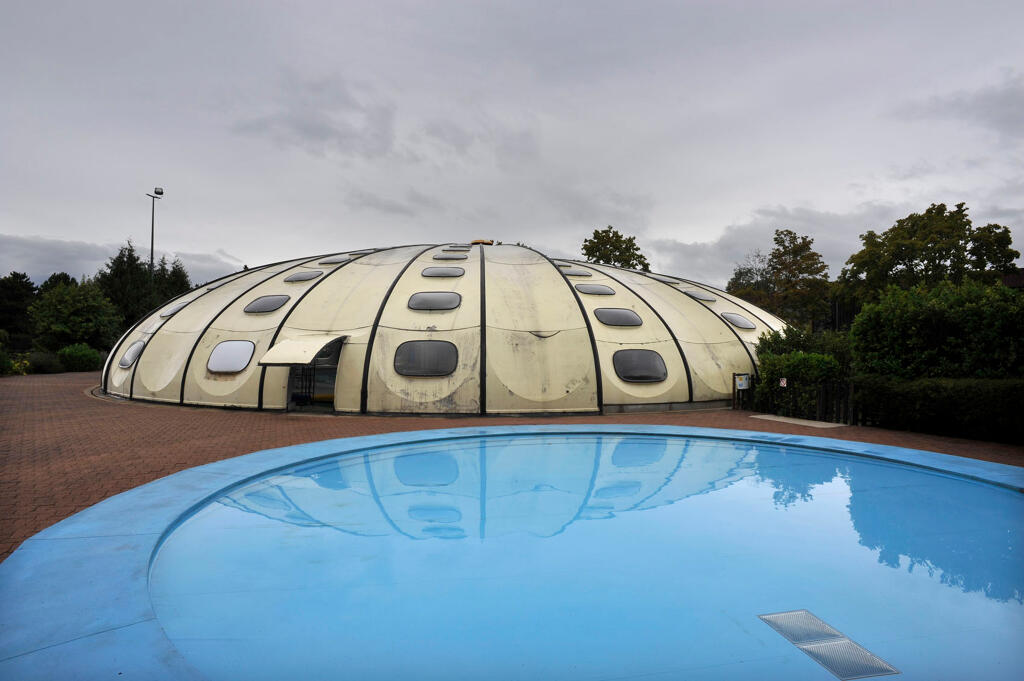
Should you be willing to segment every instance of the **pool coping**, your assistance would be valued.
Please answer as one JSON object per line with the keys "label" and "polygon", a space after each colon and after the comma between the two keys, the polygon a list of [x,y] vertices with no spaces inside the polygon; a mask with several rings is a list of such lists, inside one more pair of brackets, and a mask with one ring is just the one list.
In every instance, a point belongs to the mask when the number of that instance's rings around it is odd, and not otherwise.
{"label": "pool coping", "polygon": [[106,499],[30,537],[0,565],[0,679],[105,678],[119,675],[151,679],[205,679],[200,672],[189,665],[162,631],[151,604],[148,585],[151,562],[164,539],[186,518],[225,490],[306,461],[397,445],[491,436],[547,434],[664,435],[775,444],[864,457],[947,474],[1024,493],[1024,468],[926,451],[822,437],[739,430],[675,426],[588,424],[580,425],[525,425],[470,427],[400,432],[321,441],[260,451],[180,471]]}

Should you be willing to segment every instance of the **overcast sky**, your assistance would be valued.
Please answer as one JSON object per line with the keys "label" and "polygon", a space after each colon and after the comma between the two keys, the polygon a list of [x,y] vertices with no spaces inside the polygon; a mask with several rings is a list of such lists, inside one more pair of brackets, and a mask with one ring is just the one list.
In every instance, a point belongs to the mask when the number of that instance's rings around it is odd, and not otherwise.
{"label": "overcast sky", "polygon": [[129,237],[148,255],[150,206],[145,193],[160,184],[167,194],[157,205],[157,250],[182,256],[196,280],[288,257],[364,247],[485,238],[525,242],[552,255],[575,255],[584,237],[608,224],[636,237],[656,270],[724,284],[737,261],[754,248],[770,250],[772,229],[788,227],[813,237],[835,275],[867,229],[881,230],[934,202],[967,203],[975,223],[997,222],[1011,227],[1019,251],[1024,239],[1024,2],[948,2],[470,2],[63,2],[6,0],[0,25],[0,272],[23,270],[39,281],[55,270],[90,274]]}

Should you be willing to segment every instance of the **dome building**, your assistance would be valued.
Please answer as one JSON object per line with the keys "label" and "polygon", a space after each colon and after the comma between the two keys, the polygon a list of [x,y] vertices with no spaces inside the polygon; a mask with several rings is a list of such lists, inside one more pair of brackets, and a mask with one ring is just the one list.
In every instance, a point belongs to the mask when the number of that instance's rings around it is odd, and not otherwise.
{"label": "dome building", "polygon": [[575,413],[687,408],[690,403],[731,399],[733,373],[757,373],[754,347],[760,334],[786,326],[778,318],[713,287],[683,279],[576,261],[553,260],[527,247],[481,243],[402,246],[299,258],[234,273],[175,298],[137,323],[116,344],[103,367],[102,388],[107,394],[130,399],[197,405],[267,409],[314,409],[350,413],[462,413],[466,414]]}

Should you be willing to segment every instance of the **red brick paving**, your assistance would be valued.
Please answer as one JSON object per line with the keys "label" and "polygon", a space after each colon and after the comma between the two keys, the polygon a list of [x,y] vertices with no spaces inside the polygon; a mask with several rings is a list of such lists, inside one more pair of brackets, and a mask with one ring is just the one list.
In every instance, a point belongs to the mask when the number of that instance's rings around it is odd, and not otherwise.
{"label": "red brick paving", "polygon": [[109,400],[92,396],[89,391],[100,382],[98,373],[69,374],[9,377],[0,379],[0,561],[12,552],[23,540],[50,525],[105,498],[183,469],[263,449],[326,439],[387,432],[478,425],[594,423],[660,424],[729,428],[822,436],[916,448],[1024,466],[1024,447],[862,427],[844,427],[825,430],[749,418],[751,413],[727,410],[567,417],[396,417],[308,415],[196,408]]}

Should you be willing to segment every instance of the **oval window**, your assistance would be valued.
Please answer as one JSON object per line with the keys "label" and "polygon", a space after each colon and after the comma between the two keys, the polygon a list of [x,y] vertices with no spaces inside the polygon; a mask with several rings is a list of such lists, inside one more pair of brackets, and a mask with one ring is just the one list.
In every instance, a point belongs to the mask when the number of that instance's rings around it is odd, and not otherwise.
{"label": "oval window", "polygon": [[642,325],[642,320],[633,310],[622,308],[598,308],[594,310],[594,314],[603,324],[611,326],[638,326]]}
{"label": "oval window", "polygon": [[433,256],[433,260],[465,260],[469,257],[464,254],[450,253],[441,253]]}
{"label": "oval window", "polygon": [[408,302],[408,308],[415,310],[449,310],[457,308],[461,303],[461,295],[454,292],[420,292],[412,295]]}
{"label": "oval window", "polygon": [[421,271],[421,276],[428,277],[460,277],[464,275],[465,271],[462,267],[428,267]]}
{"label": "oval window", "polygon": [[575,286],[576,290],[582,293],[590,295],[612,295],[616,292],[608,286],[599,284],[576,284]]}
{"label": "oval window", "polygon": [[407,341],[398,346],[395,353],[394,362],[395,371],[400,375],[415,377],[436,377],[449,375],[454,372],[458,361],[458,352],[456,347],[452,342],[433,340],[421,340],[417,341]]}
{"label": "oval window", "polygon": [[251,360],[255,349],[254,343],[246,340],[230,340],[220,342],[213,350],[208,360],[207,369],[213,373],[238,373],[245,369]]}
{"label": "oval window", "polygon": [[319,270],[314,270],[310,271],[300,271],[289,276],[284,279],[285,282],[298,282],[311,280],[320,276],[324,273]]}
{"label": "oval window", "polygon": [[274,311],[282,307],[291,297],[287,295],[266,295],[258,298],[246,305],[243,311],[250,314],[266,313]]}
{"label": "oval window", "polygon": [[684,293],[688,296],[696,300],[708,302],[714,302],[718,299],[716,297],[702,290],[685,290]]}
{"label": "oval window", "polygon": [[592,277],[592,273],[588,271],[579,269],[563,269],[562,272],[564,275],[569,276]]}
{"label": "oval window", "polygon": [[172,316],[176,313],[182,309],[192,301],[185,301],[176,304],[159,314],[161,318],[167,318]]}
{"label": "oval window", "polygon": [[375,252],[376,249],[363,249],[361,250],[351,251],[348,255],[356,256],[368,254]]}
{"label": "oval window", "polygon": [[137,359],[141,353],[145,345],[145,341],[138,340],[131,344],[124,354],[119,362],[119,366],[122,368],[129,368]]}
{"label": "oval window", "polygon": [[743,316],[736,313],[728,312],[724,312],[720,315],[734,326],[741,329],[754,329],[756,328],[755,324]]}
{"label": "oval window", "polygon": [[647,276],[656,280],[667,283],[674,284],[680,283],[680,280],[671,277],[655,274],[647,273]]}
{"label": "oval window", "polygon": [[341,264],[350,261],[352,258],[347,255],[335,255],[320,261],[318,264],[323,265]]}
{"label": "oval window", "polygon": [[628,349],[616,351],[613,355],[613,367],[618,377],[625,382],[651,383],[664,381],[667,377],[667,369],[662,357],[655,351],[643,349]]}

